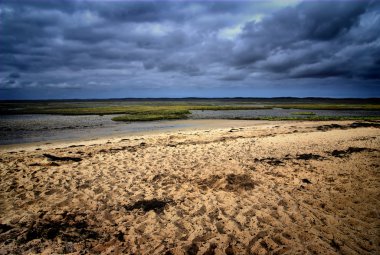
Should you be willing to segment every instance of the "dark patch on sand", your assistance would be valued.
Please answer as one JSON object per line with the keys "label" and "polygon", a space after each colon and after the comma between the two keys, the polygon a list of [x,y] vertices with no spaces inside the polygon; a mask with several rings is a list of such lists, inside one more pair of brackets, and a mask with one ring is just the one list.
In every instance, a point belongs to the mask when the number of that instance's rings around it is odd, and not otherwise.
{"label": "dark patch on sand", "polygon": [[225,254],[228,255],[234,255],[235,253],[234,252],[231,244],[229,244],[229,245],[225,250]]}
{"label": "dark patch on sand", "polygon": [[321,160],[325,159],[324,157],[316,154],[309,153],[307,154],[301,154],[297,155],[296,159],[301,160]]}
{"label": "dark patch on sand", "polygon": [[271,157],[267,157],[269,158],[263,158],[261,159],[255,158],[254,161],[255,162],[265,163],[273,166],[283,166],[285,165],[283,161],[279,159]]}
{"label": "dark patch on sand", "polygon": [[68,146],[68,148],[74,148],[78,147],[82,147],[85,145],[70,145],[72,146]]}
{"label": "dark patch on sand", "polygon": [[29,164],[29,166],[41,166],[41,164],[39,163],[33,163]]}
{"label": "dark patch on sand", "polygon": [[211,243],[209,248],[208,248],[204,254],[205,255],[215,255],[216,253],[215,251],[217,247],[217,245],[213,243]]}
{"label": "dark patch on sand", "polygon": [[325,131],[323,132],[328,131],[334,129],[345,129],[348,127],[337,124],[328,124],[330,125],[325,125],[317,126],[316,129],[320,131]]}
{"label": "dark patch on sand", "polygon": [[188,249],[187,248],[186,254],[190,255],[194,255],[198,254],[199,249],[198,246],[194,243],[192,243]]}
{"label": "dark patch on sand", "polygon": [[246,190],[250,190],[254,189],[257,184],[258,186],[258,183],[253,180],[252,179],[250,175],[246,174],[229,174],[225,176],[216,175],[212,175],[208,178],[200,181],[198,183],[202,189],[209,189],[207,188],[216,189],[220,189],[233,192],[237,191]]}
{"label": "dark patch on sand", "polygon": [[[122,151],[128,148],[128,146],[124,146],[126,147],[115,148],[111,148],[108,150],[109,152],[113,152]],[[102,150],[99,152],[107,152],[106,150]]]}
{"label": "dark patch on sand", "polygon": [[121,242],[125,242],[124,235],[124,233],[120,231],[119,231],[117,235],[116,233],[116,238]]}
{"label": "dark patch on sand", "polygon": [[302,182],[307,184],[311,184],[313,183],[309,180],[305,178],[301,180]]}
{"label": "dark patch on sand", "polygon": [[330,243],[331,247],[335,249],[337,251],[341,250],[340,249],[340,245],[334,240],[336,239],[332,239]]}
{"label": "dark patch on sand", "polygon": [[298,154],[294,157],[292,157],[288,154],[282,158],[276,158],[272,157],[257,159],[259,158],[255,158],[254,161],[256,163],[264,163],[273,166],[285,166],[285,162],[291,160],[322,160],[327,159],[321,155],[309,153],[305,153],[303,154]]}
{"label": "dark patch on sand", "polygon": [[156,212],[157,213],[161,213],[163,212],[166,205],[172,201],[170,200],[164,200],[153,199],[149,200],[142,200],[138,201],[131,205],[127,205],[123,207],[128,211],[136,210],[141,209],[145,212],[151,211],[152,210]]}
{"label": "dark patch on sand", "polygon": [[335,150],[330,153],[332,156],[340,158],[346,157],[350,155],[350,154],[362,152],[371,152],[378,151],[375,149],[366,148],[354,147],[350,147],[346,150]]}
{"label": "dark patch on sand", "polygon": [[53,161],[70,161],[79,162],[83,159],[76,157],[62,157],[56,156],[49,154],[42,154],[50,160]]}
{"label": "dark patch on sand", "polygon": [[370,122],[355,122],[353,123],[348,125],[344,125],[334,124],[317,126],[316,129],[320,131],[327,131],[335,129],[341,129],[343,130],[351,128],[371,127],[374,128],[380,128],[380,123]]}
{"label": "dark patch on sand", "polygon": [[143,142],[138,145],[134,146],[125,146],[113,148],[108,149],[110,150],[102,149],[98,151],[104,153],[111,152],[109,153],[115,152],[127,150],[129,152],[137,152],[138,147],[139,148],[143,148],[147,146],[148,145],[144,142]]}
{"label": "dark patch on sand", "polygon": [[109,150],[103,149],[99,150],[99,152],[104,153],[110,153],[122,151],[127,150],[129,152],[135,152],[137,151],[135,147],[133,146],[122,146],[124,147],[114,148],[110,148]]}
{"label": "dark patch on sand", "polygon": [[64,213],[62,219],[58,220],[42,220],[32,223],[24,235],[19,241],[21,243],[27,243],[35,239],[39,239],[52,240],[58,237],[64,241],[75,242],[79,242],[84,241],[90,239],[98,239],[99,235],[97,232],[90,230],[87,222],[83,219],[85,215],[81,214],[69,213],[71,214]]}
{"label": "dark patch on sand", "polygon": [[3,233],[4,233],[12,229],[13,229],[13,227],[9,225],[5,224],[0,224],[0,234]]}
{"label": "dark patch on sand", "polygon": [[355,122],[349,125],[351,126],[349,127],[354,128],[367,127],[380,128],[380,123],[372,122]]}
{"label": "dark patch on sand", "polygon": [[226,184],[226,189],[231,191],[235,191],[239,189],[250,190],[254,188],[256,184],[251,178],[249,175],[245,174],[241,175],[233,174],[229,174],[226,176],[227,186]]}

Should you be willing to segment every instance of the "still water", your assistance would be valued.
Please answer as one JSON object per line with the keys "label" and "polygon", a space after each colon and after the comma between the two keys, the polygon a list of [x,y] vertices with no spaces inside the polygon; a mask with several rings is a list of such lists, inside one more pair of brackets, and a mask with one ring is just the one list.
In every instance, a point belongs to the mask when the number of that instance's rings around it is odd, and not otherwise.
{"label": "still water", "polygon": [[14,115],[0,116],[0,145],[37,142],[56,140],[94,139],[110,135],[125,134],[123,133],[131,134],[139,132],[161,130],[169,130],[175,128],[187,127],[190,124],[184,123],[179,123],[175,124],[169,121],[136,122],[132,123],[116,122],[111,120],[115,115],[107,115],[101,116],[95,115],[73,116],[43,115],[33,114],[31,115]]}
{"label": "still water", "polygon": [[[40,142],[54,140],[95,139],[104,136],[123,134],[129,134],[153,131],[167,130],[183,128],[195,128],[204,127],[205,123],[194,121],[162,121],[140,122],[127,123],[121,122],[115,122],[111,120],[115,115],[107,115],[101,116],[95,115],[73,116],[30,114],[32,115],[4,115],[0,116],[0,145],[23,143]],[[187,117],[191,120],[214,119],[220,119],[251,118],[268,116],[277,117],[285,117],[289,116],[308,117],[300,115],[291,115],[295,112],[312,112],[316,114],[315,116],[380,116],[380,111],[342,110],[337,111],[331,110],[310,110],[288,109],[266,109],[264,110],[237,110],[215,111],[206,110],[202,111],[194,111]]]}
{"label": "still water", "polygon": [[380,111],[349,110],[309,110],[291,109],[273,108],[275,109],[251,110],[228,110],[216,111],[206,110],[202,111],[200,110],[196,110],[192,111],[191,118],[196,119],[225,119],[244,118],[267,117],[294,117],[305,118],[309,116],[305,115],[294,115],[294,113],[301,112],[313,112],[315,115],[312,116],[344,116],[348,117],[357,116],[380,116]]}

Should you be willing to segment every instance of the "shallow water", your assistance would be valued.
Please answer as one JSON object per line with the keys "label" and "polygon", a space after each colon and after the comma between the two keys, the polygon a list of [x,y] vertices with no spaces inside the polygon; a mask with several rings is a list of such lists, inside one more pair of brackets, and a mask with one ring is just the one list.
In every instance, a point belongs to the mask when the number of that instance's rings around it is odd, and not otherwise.
{"label": "shallow water", "polygon": [[32,115],[14,115],[0,116],[0,145],[37,142],[55,140],[96,139],[103,136],[130,133],[134,133],[147,131],[164,130],[169,130],[175,128],[188,127],[190,123],[173,123],[169,121],[136,122],[132,123],[116,122],[111,120],[115,115],[106,115],[102,116],[94,115],[72,116],[43,115],[34,114]]}
{"label": "shallow water", "polygon": [[294,117],[305,118],[311,115],[295,115],[291,113],[300,112],[312,112],[316,114],[311,116],[343,116],[347,117],[358,116],[380,116],[380,111],[349,110],[316,110],[294,109],[289,109],[273,108],[275,109],[251,110],[223,110],[219,111],[205,110],[195,110],[191,111],[190,118],[195,119],[223,119],[246,118],[269,117]]}
{"label": "shallow water", "polygon": [[201,111],[194,111],[188,116],[190,121],[160,121],[127,123],[123,122],[116,122],[111,120],[115,115],[106,115],[102,116],[96,115],[68,116],[35,114],[27,115],[4,115],[0,116],[0,145],[39,142],[54,140],[66,140],[95,139],[106,136],[122,134],[127,134],[184,128],[196,128],[203,127],[208,128],[209,124],[202,123],[191,120],[214,119],[252,118],[269,116],[278,117],[296,116],[301,118],[308,116],[300,115],[291,115],[295,112],[313,112],[318,116],[380,116],[380,111],[342,110],[337,111],[329,110],[311,110],[289,109],[267,109],[263,110],[236,110],[214,111],[207,110]]}

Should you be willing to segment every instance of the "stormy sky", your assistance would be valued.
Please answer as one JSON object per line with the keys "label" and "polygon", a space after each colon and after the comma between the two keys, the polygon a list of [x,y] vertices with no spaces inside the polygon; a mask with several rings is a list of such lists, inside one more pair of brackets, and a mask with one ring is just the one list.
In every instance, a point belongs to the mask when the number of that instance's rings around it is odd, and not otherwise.
{"label": "stormy sky", "polygon": [[279,97],[283,96],[308,97],[380,97],[380,1],[363,0],[339,1],[300,1],[296,0],[260,1],[151,1],[22,0],[0,0],[0,99],[93,98],[160,97]]}

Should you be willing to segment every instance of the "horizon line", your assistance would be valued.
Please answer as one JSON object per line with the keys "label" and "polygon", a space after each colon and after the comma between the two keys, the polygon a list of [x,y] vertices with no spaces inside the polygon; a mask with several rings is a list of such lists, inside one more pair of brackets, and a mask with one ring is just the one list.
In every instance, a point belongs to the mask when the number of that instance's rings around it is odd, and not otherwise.
{"label": "horizon line", "polygon": [[48,99],[0,99],[0,102],[19,101],[89,101],[93,100],[94,101],[98,101],[105,100],[103,101],[116,100],[177,100],[200,99],[208,100],[227,99],[260,99],[258,100],[265,99],[323,99],[327,100],[331,99],[338,100],[380,100],[380,97],[125,97],[121,98],[78,98]]}

